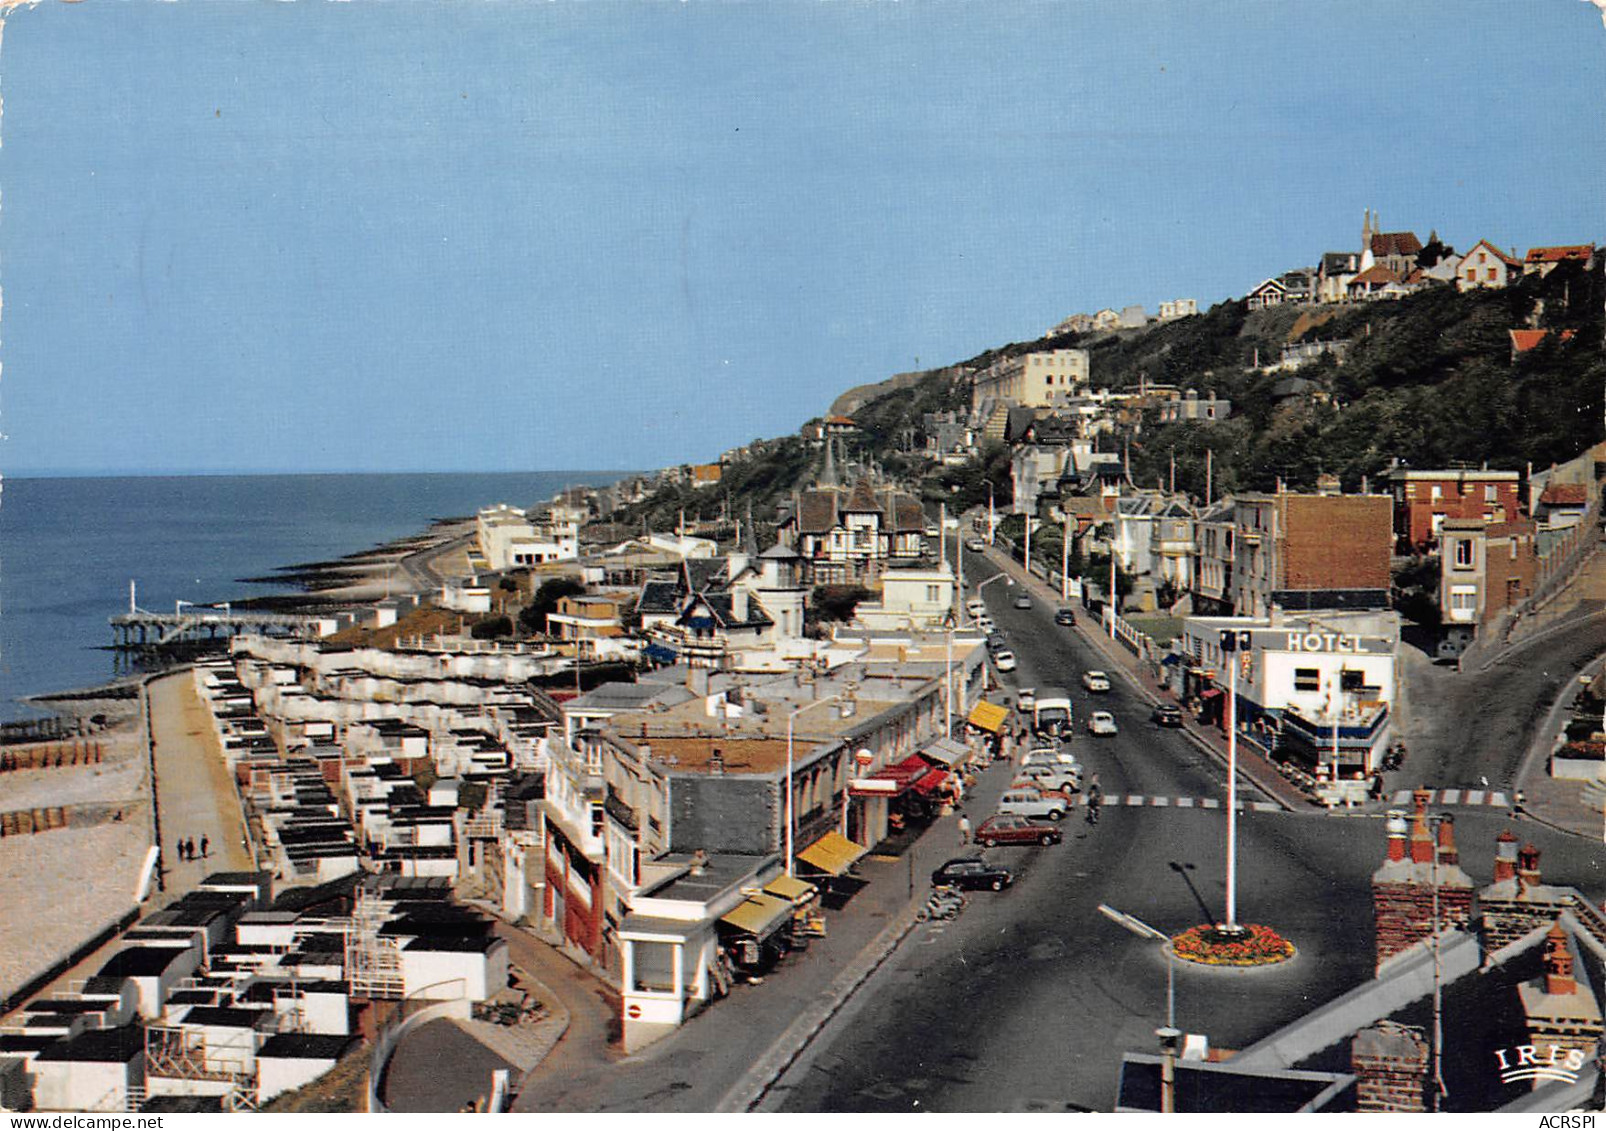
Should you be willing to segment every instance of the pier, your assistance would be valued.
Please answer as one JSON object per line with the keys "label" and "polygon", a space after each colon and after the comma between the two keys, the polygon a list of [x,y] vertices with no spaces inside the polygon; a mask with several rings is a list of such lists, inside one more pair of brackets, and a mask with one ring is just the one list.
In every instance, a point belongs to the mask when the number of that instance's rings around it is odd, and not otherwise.
{"label": "pier", "polygon": [[221,640],[244,633],[283,637],[310,638],[320,636],[328,618],[306,615],[232,610],[229,604],[204,605],[178,600],[172,613],[159,613],[139,608],[136,602],[134,585],[131,581],[128,611],[109,618],[114,638],[113,648],[120,650],[152,650],[181,644]]}

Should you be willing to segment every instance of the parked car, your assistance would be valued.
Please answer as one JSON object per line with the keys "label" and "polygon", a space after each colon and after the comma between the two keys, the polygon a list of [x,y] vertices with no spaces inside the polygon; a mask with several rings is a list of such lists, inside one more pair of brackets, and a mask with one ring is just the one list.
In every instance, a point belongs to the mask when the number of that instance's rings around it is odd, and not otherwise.
{"label": "parked car", "polygon": [[1006,648],[998,651],[994,655],[994,662],[997,669],[1001,672],[1008,672],[1016,669],[1017,663],[1014,653]]}
{"label": "parked car", "polygon": [[976,617],[976,626],[982,631],[988,633],[992,633],[996,628],[995,622],[988,616],[983,614]]}
{"label": "parked car", "polygon": [[1151,715],[1151,719],[1155,724],[1165,727],[1181,727],[1183,723],[1182,711],[1176,704],[1162,703],[1155,707]]}
{"label": "parked car", "polygon": [[1113,715],[1106,711],[1096,711],[1090,715],[1087,724],[1087,729],[1090,734],[1097,736],[1115,736],[1118,732],[1117,724]]}
{"label": "parked car", "polygon": [[934,871],[931,876],[932,885],[951,885],[964,889],[988,889],[999,891],[1011,885],[1014,877],[1008,868],[988,862],[978,855],[949,860]]}
{"label": "parked car", "polygon": [[986,611],[984,602],[979,598],[970,598],[965,605],[966,610],[972,618],[979,618],[985,615]]}
{"label": "parked car", "polygon": [[1032,602],[1028,595],[1020,594],[1014,601],[1014,607],[1017,609],[1028,610],[1032,608]]}
{"label": "parked car", "polygon": [[966,546],[970,551],[978,553],[984,552],[986,548],[986,543],[980,538],[972,538],[967,541]]}
{"label": "parked car", "polygon": [[1016,705],[1017,710],[1023,713],[1031,712],[1035,710],[1036,698],[1035,689],[1030,687],[1022,687],[1017,690]]}
{"label": "parked car", "polygon": [[1055,612],[1054,621],[1056,625],[1073,626],[1076,622],[1074,610],[1068,607],[1061,607]]}
{"label": "parked car", "polygon": [[1101,670],[1088,670],[1083,673],[1082,678],[1083,685],[1089,692],[1109,692],[1111,686],[1107,675]]}
{"label": "parked car", "polygon": [[1010,814],[997,814],[986,819],[976,829],[975,836],[976,842],[988,848],[1003,844],[1036,844],[1047,846],[1061,842],[1064,836],[1059,828],[1036,824],[1026,818]]}
{"label": "parked car", "polygon": [[993,630],[988,632],[987,641],[987,647],[994,652],[1007,649],[1007,640],[1002,633]]}
{"label": "parked car", "polygon": [[1057,791],[1050,791],[1031,786],[1012,786],[1000,796],[997,810],[999,814],[1044,818],[1057,822],[1063,820],[1072,803],[1069,794]]}
{"label": "parked car", "polygon": [[1079,761],[1073,753],[1063,748],[1046,746],[1032,749],[1027,755],[1023,764],[1028,767],[1035,765],[1060,766],[1079,769]]}
{"label": "parked car", "polygon": [[1037,789],[1070,795],[1080,791],[1080,767],[1038,763],[1023,766],[1010,786],[1030,786]]}

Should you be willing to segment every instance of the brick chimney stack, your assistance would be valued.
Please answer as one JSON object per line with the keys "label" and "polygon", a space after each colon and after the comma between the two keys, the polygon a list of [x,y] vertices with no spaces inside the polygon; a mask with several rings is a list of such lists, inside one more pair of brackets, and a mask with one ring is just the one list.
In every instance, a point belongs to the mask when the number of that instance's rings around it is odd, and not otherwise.
{"label": "brick chimney stack", "polygon": [[1387,861],[1399,863],[1406,860],[1407,826],[1406,816],[1403,810],[1390,810],[1387,815],[1387,831],[1388,835],[1387,854]]}
{"label": "brick chimney stack", "polygon": [[1577,985],[1573,972],[1573,959],[1566,935],[1558,922],[1547,934],[1544,958],[1544,976],[1545,992],[1550,995],[1569,995],[1575,992]]}
{"label": "brick chimney stack", "polygon": [[1410,857],[1413,863],[1432,863],[1435,851],[1433,839],[1426,817],[1426,808],[1432,795],[1430,791],[1420,789],[1413,792],[1413,802],[1414,810],[1412,818],[1410,840]]}
{"label": "brick chimney stack", "polygon": [[1537,847],[1530,843],[1523,846],[1518,853],[1518,864],[1517,877],[1522,888],[1527,889],[1537,888],[1541,885],[1540,860],[1541,853]]}
{"label": "brick chimney stack", "polygon": [[1441,866],[1450,865],[1457,865],[1459,861],[1458,852],[1455,844],[1453,831],[1454,819],[1452,815],[1447,814],[1442,817],[1438,830],[1438,841],[1437,845],[1438,861]]}
{"label": "brick chimney stack", "polygon": [[1493,882],[1498,883],[1515,879],[1517,874],[1517,837],[1508,830],[1503,830],[1497,838],[1496,856],[1494,863]]}

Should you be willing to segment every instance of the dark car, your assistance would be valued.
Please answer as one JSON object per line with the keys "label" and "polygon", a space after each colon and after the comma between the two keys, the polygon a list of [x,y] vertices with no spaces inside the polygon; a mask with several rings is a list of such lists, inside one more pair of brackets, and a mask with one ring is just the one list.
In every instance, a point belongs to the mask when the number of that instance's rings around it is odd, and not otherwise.
{"label": "dark car", "polygon": [[1159,704],[1154,709],[1151,715],[1151,720],[1157,725],[1167,727],[1181,727],[1183,723],[1182,713],[1179,707],[1173,704]]}
{"label": "dark car", "polygon": [[1054,618],[1054,623],[1058,625],[1067,626],[1073,626],[1076,622],[1074,612],[1071,608],[1062,607],[1056,611]]}
{"label": "dark car", "polygon": [[933,885],[950,885],[965,889],[989,889],[998,891],[1013,884],[1013,875],[1009,869],[989,863],[979,856],[952,859],[932,873],[931,881]]}
{"label": "dark car", "polygon": [[1008,645],[1007,640],[1002,633],[994,632],[988,635],[987,640],[987,645],[989,649],[995,652],[1007,649]]}
{"label": "dark car", "polygon": [[1056,827],[1037,824],[1023,817],[1010,814],[996,814],[983,821],[975,831],[976,842],[988,848],[1001,844],[1038,844],[1046,847],[1061,842],[1063,837],[1061,830]]}

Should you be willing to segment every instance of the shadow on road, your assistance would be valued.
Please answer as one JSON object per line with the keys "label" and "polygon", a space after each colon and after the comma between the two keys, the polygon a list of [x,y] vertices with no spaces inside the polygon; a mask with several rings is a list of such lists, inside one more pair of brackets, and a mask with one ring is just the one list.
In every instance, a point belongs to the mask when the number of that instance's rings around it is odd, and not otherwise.
{"label": "shadow on road", "polygon": [[1214,928],[1217,924],[1217,920],[1188,873],[1196,869],[1195,864],[1175,861],[1170,861],[1168,865],[1185,883],[1204,916]]}

